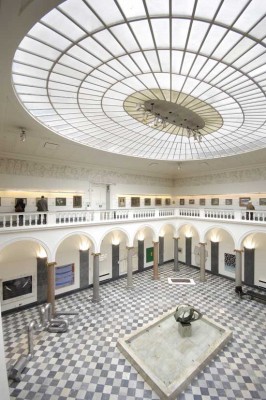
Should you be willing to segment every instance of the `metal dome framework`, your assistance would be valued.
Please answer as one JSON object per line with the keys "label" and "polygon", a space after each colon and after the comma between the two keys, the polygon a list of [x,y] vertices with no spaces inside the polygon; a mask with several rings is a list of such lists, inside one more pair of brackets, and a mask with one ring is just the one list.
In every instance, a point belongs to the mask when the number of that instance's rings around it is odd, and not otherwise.
{"label": "metal dome framework", "polygon": [[[178,161],[222,157],[243,153],[265,147],[266,141],[265,117],[266,113],[265,89],[266,85],[266,5],[264,0],[188,0],[184,1],[124,0],[67,0],[45,16],[32,28],[21,42],[14,56],[12,71],[14,89],[20,101],[28,112],[42,124],[57,134],[79,143],[98,149],[124,155],[154,159]],[[185,115],[195,114],[204,121],[201,140],[192,140],[187,134],[186,128],[181,125],[177,129],[167,122],[162,126],[151,126],[135,116],[139,106],[152,100],[175,104],[186,110]],[[216,121],[209,115],[211,109],[215,113]]]}

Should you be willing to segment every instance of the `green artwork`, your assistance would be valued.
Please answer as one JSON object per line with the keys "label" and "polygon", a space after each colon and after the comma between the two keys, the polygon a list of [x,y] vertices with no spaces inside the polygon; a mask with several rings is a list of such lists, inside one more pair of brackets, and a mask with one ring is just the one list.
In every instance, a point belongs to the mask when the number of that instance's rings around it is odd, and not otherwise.
{"label": "green artwork", "polygon": [[153,260],[153,247],[149,247],[151,248],[146,248],[146,262],[152,262]]}

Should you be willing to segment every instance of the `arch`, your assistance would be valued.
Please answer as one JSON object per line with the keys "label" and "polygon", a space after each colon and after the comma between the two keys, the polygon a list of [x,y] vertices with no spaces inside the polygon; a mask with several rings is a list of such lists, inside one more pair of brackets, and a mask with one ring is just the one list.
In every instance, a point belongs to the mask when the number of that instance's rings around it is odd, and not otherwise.
{"label": "arch", "polygon": [[58,241],[54,248],[53,253],[54,258],[61,244],[68,238],[72,236],[84,236],[89,239],[92,243],[94,247],[95,252],[96,250],[96,243],[94,238],[89,234],[85,232],[81,231],[76,231],[67,234]]}
{"label": "arch", "polygon": [[155,228],[152,226],[146,223],[145,223],[141,225],[137,228],[137,229],[133,235],[133,241],[136,237],[136,236],[141,230],[150,229],[153,235],[153,237],[154,241],[158,240],[158,236],[159,232],[156,232]]}
{"label": "arch", "polygon": [[[225,228],[222,226],[215,225],[211,225],[202,231],[202,235],[203,241],[207,242],[206,241],[206,237],[208,233],[212,230],[218,230],[223,231],[230,235],[234,243],[236,249],[237,241],[234,234],[229,230],[231,229]],[[217,241],[219,241],[218,239]]]}
{"label": "arch", "polygon": [[115,227],[109,229],[105,231],[102,235],[99,240],[99,249],[97,250],[100,250],[101,244],[105,237],[109,234],[113,232],[122,232],[126,237],[128,247],[130,244],[130,234],[126,229],[122,228],[119,225],[119,228]]}
{"label": "arch", "polygon": [[42,246],[46,253],[47,257],[47,259],[51,259],[52,255],[51,251],[48,247],[46,243],[41,240],[31,237],[25,237],[21,238],[16,238],[9,240],[6,242],[1,244],[0,247],[0,252],[4,250],[6,247],[15,243],[18,243],[22,241],[28,241],[36,243],[41,246]]}
{"label": "arch", "polygon": [[200,239],[201,236],[198,228],[195,227],[192,223],[185,221],[181,223],[177,229],[178,234],[182,229],[183,228],[186,226],[191,227],[197,234]]}
{"label": "arch", "polygon": [[253,236],[257,234],[262,234],[266,235],[266,234],[265,230],[259,229],[253,229],[249,231],[242,234],[238,240],[237,245],[238,246],[240,246],[236,248],[241,248],[243,245],[243,243],[248,236]]}
{"label": "arch", "polygon": [[167,221],[163,222],[162,221],[160,228],[158,229],[159,231],[158,235],[159,234],[160,236],[161,230],[162,230],[167,227],[171,227],[173,230],[173,235],[175,235],[177,231],[176,224],[169,222],[165,222]]}

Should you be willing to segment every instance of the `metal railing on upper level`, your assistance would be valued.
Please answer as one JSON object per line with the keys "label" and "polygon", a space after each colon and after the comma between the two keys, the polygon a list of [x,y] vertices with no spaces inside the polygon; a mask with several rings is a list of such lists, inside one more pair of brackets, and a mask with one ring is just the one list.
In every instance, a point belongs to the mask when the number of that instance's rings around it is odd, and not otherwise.
{"label": "metal railing on upper level", "polygon": [[16,213],[0,213],[0,230],[5,229],[12,229],[29,228],[56,226],[88,224],[92,223],[99,224],[113,221],[131,221],[143,219],[174,218],[183,218],[191,219],[191,218],[224,220],[246,221],[266,224],[266,211],[227,210],[215,208],[211,209],[172,208],[143,209],[91,210],[50,212]]}

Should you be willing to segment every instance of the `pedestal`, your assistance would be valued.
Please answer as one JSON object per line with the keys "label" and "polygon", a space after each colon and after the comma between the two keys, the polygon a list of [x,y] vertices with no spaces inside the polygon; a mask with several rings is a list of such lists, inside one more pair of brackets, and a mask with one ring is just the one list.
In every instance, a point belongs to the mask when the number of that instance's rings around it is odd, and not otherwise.
{"label": "pedestal", "polygon": [[178,322],[178,331],[181,337],[191,337],[192,333],[192,327],[190,323],[186,324],[181,324],[183,323]]}

